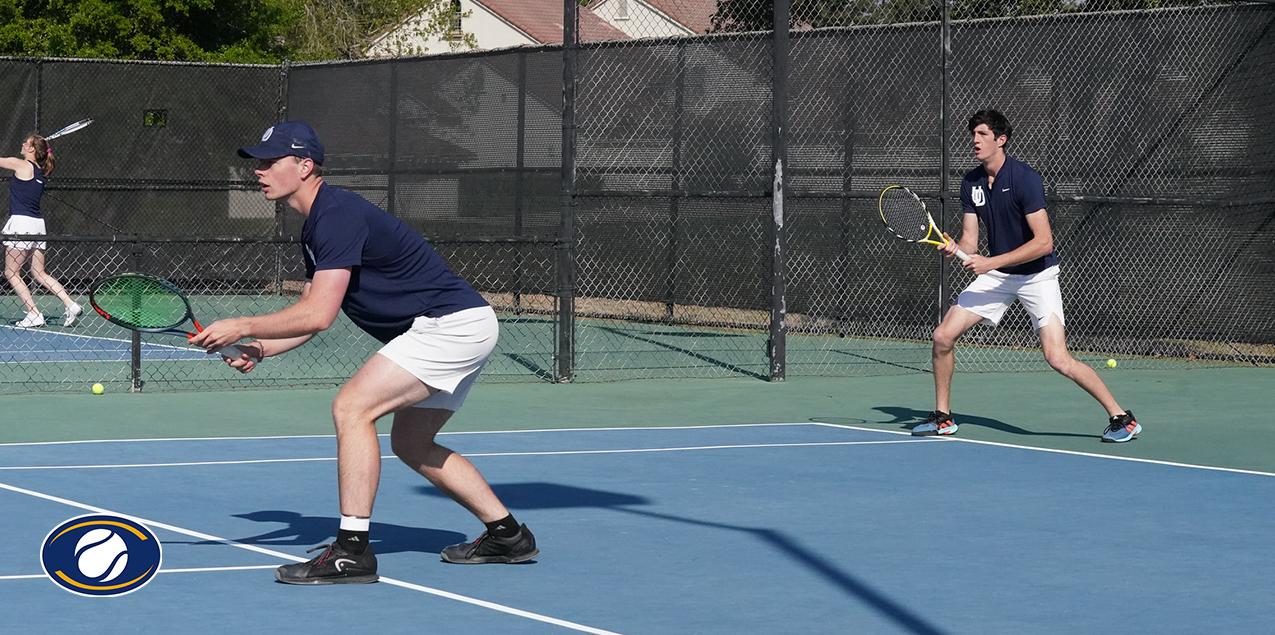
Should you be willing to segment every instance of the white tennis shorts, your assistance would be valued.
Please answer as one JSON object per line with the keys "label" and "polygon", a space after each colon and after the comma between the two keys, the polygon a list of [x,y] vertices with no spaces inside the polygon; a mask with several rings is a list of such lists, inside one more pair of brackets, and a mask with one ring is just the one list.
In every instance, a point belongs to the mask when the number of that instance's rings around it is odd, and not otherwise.
{"label": "white tennis shorts", "polygon": [[1022,275],[1002,273],[994,270],[979,276],[959,295],[956,305],[983,317],[981,324],[998,325],[1008,308],[1017,300],[1021,302],[1029,315],[1036,331],[1049,324],[1050,315],[1057,315],[1061,325],[1066,323],[1058,278],[1059,266],[1052,266],[1038,273]]}
{"label": "white tennis shorts", "polygon": [[[43,235],[47,233],[45,219],[21,215],[11,215],[0,233],[7,234],[28,234]],[[40,249],[45,249],[47,244],[43,241],[18,241],[4,240],[5,247],[23,250]]]}
{"label": "white tennis shorts", "polygon": [[437,392],[412,407],[458,411],[463,404],[470,389],[496,346],[499,328],[494,310],[488,306],[464,310],[438,318],[418,317],[410,329],[387,344],[378,352],[409,372]]}

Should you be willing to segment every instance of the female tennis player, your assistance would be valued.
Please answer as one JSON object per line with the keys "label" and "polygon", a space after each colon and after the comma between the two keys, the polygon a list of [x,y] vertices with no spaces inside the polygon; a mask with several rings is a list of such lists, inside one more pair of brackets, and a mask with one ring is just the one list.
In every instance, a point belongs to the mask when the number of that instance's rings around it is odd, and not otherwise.
{"label": "female tennis player", "polygon": [[[54,155],[46,140],[38,135],[31,135],[22,144],[20,157],[0,157],[0,167],[15,172],[10,181],[10,198],[9,217],[3,228],[2,234],[46,234],[45,222],[40,207],[47,176],[54,170]],[[31,278],[47,289],[61,300],[66,309],[63,321],[63,326],[72,326],[82,312],[82,307],[72,300],[59,281],[46,272],[45,241],[5,240],[5,276],[26,309],[26,316],[14,324],[19,327],[30,328],[45,326],[45,318],[35,303],[22,275],[22,267],[29,262]]]}

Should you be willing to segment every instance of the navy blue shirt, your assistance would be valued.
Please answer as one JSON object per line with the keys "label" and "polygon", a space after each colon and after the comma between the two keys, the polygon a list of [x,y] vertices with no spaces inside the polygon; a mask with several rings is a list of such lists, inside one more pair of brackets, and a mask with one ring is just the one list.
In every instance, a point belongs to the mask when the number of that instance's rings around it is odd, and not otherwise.
{"label": "navy blue shirt", "polygon": [[45,177],[38,165],[29,161],[34,169],[34,177],[29,180],[21,180],[15,176],[10,179],[10,207],[9,212],[11,216],[27,216],[37,218],[42,218],[40,210],[40,203],[45,184]]}
{"label": "navy blue shirt", "polygon": [[[1007,156],[990,189],[986,169],[981,165],[966,174],[961,183],[961,197],[964,213],[977,215],[981,225],[987,228],[990,255],[996,256],[1014,251],[1034,238],[1034,233],[1029,227],[1026,215],[1045,209],[1045,193],[1042,177],[1028,165],[1011,157]],[[1038,259],[999,269],[1002,273],[1017,274],[1034,274],[1058,264],[1057,254],[1052,251]]]}
{"label": "navy blue shirt", "polygon": [[470,285],[450,270],[440,255],[420,236],[399,219],[354,193],[322,184],[303,227],[302,236],[307,278],[312,279],[316,270],[352,267],[351,279],[342,303],[342,309],[355,324],[380,341],[387,342],[407,331],[418,316],[437,317],[489,304]]}

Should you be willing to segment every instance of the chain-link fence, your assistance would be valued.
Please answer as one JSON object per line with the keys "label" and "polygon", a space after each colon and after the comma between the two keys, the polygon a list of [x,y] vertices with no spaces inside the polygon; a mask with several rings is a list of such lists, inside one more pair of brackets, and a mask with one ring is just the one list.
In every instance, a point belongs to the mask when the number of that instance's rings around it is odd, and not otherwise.
{"label": "chain-link fence", "polygon": [[[706,36],[669,38],[663,17],[695,14],[691,0],[639,3],[608,0],[606,7],[629,6],[628,39],[581,44],[576,107],[579,294],[629,299],[628,308],[609,315],[626,325],[582,334],[579,358],[607,355],[650,327],[634,321],[704,327],[664,353],[666,364],[632,357],[627,376],[723,376],[746,368],[769,374],[855,375],[928,370],[930,331],[970,276],[945,265],[933,252],[896,242],[879,227],[875,199],[891,183],[912,187],[955,231],[962,217],[955,184],[975,163],[965,122],[971,112],[991,106],[1007,113],[1017,128],[1009,152],[1044,174],[1063,283],[1069,343],[1086,362],[1118,357],[1131,367],[1213,363],[1270,364],[1275,358],[1272,294],[1275,220],[1271,63],[1275,54],[1275,7],[1268,4],[1230,4],[1136,11],[1079,12],[1083,5],[1061,6],[1049,15],[953,20],[1016,7],[958,2],[791,3],[790,33],[762,32],[782,4],[737,0],[718,1]],[[962,370],[1048,370],[1025,312],[1016,306],[998,328],[970,331],[957,358]],[[660,17],[632,8],[640,4],[660,9]],[[623,265],[613,254],[629,245]]]}
{"label": "chain-link fence", "polygon": [[[1062,265],[1069,343],[1086,362],[1120,356],[1123,367],[1275,362],[1275,265],[1274,119],[1275,5],[1244,4],[981,19],[966,6],[929,3],[791,7],[792,31],[768,28],[787,7],[753,0],[607,0],[565,10],[606,40],[585,41],[569,28],[563,45],[427,57],[277,67],[0,59],[0,90],[11,102],[0,121],[0,140],[15,150],[26,135],[92,116],[93,126],[53,142],[59,164],[45,192],[48,268],[81,302],[93,278],[129,269],[153,273],[185,285],[202,320],[274,310],[294,300],[303,279],[298,241],[303,217],[263,200],[248,163],[233,155],[274,121],[299,118],[316,126],[328,147],[325,180],[359,193],[416,227],[498,309],[502,341],[483,378],[488,381],[614,380],[622,378],[881,374],[928,371],[930,331],[967,277],[929,251],[896,241],[880,227],[875,200],[891,183],[912,187],[949,228],[960,225],[955,186],[972,165],[965,120],[976,108],[997,107],[1016,124],[1009,151],[1045,175],[1050,217]],[[0,386],[7,391],[78,389],[94,381],[149,389],[334,384],[346,379],[377,346],[343,319],[309,344],[240,377],[170,336],[134,336],[92,315],[65,329],[52,296],[36,296],[50,323],[41,330],[0,327]],[[1046,370],[1026,316],[1016,307],[998,329],[972,330],[957,357],[962,370]],[[11,294],[0,299],[7,323],[22,318],[22,305]]]}

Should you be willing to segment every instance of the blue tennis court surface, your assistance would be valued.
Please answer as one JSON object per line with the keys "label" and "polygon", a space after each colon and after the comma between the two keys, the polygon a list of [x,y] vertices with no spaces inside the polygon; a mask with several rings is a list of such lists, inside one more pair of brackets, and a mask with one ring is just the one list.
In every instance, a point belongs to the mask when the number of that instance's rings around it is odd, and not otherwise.
{"label": "blue tennis court surface", "polygon": [[[117,339],[104,337],[76,335],[52,330],[18,328],[10,326],[0,326],[0,363],[81,362],[111,362],[128,361],[131,357],[131,339]],[[161,345],[143,342],[141,346],[141,359],[157,361],[188,360],[206,360],[221,361],[218,357],[209,355],[201,350],[171,345]]]}
{"label": "blue tennis court surface", "polygon": [[[155,440],[0,445],[0,501],[7,513],[0,591],[6,599],[5,632],[257,632],[609,633],[1255,633],[1275,622],[1266,542],[1275,518],[1275,479],[1264,473],[1202,468],[807,423],[675,428],[604,429],[445,434],[441,441],[470,457],[519,519],[534,530],[543,553],[529,565],[456,566],[439,561],[440,548],[476,536],[482,525],[393,458],[388,450],[371,534],[384,581],[371,585],[295,587],[274,583],[273,567],[305,558],[305,549],[330,540],[337,524],[334,441],[331,437]],[[118,598],[83,598],[61,590],[42,574],[38,549],[48,531],[72,516],[102,511],[135,517],[151,528],[163,543],[163,570],[145,588]]]}

